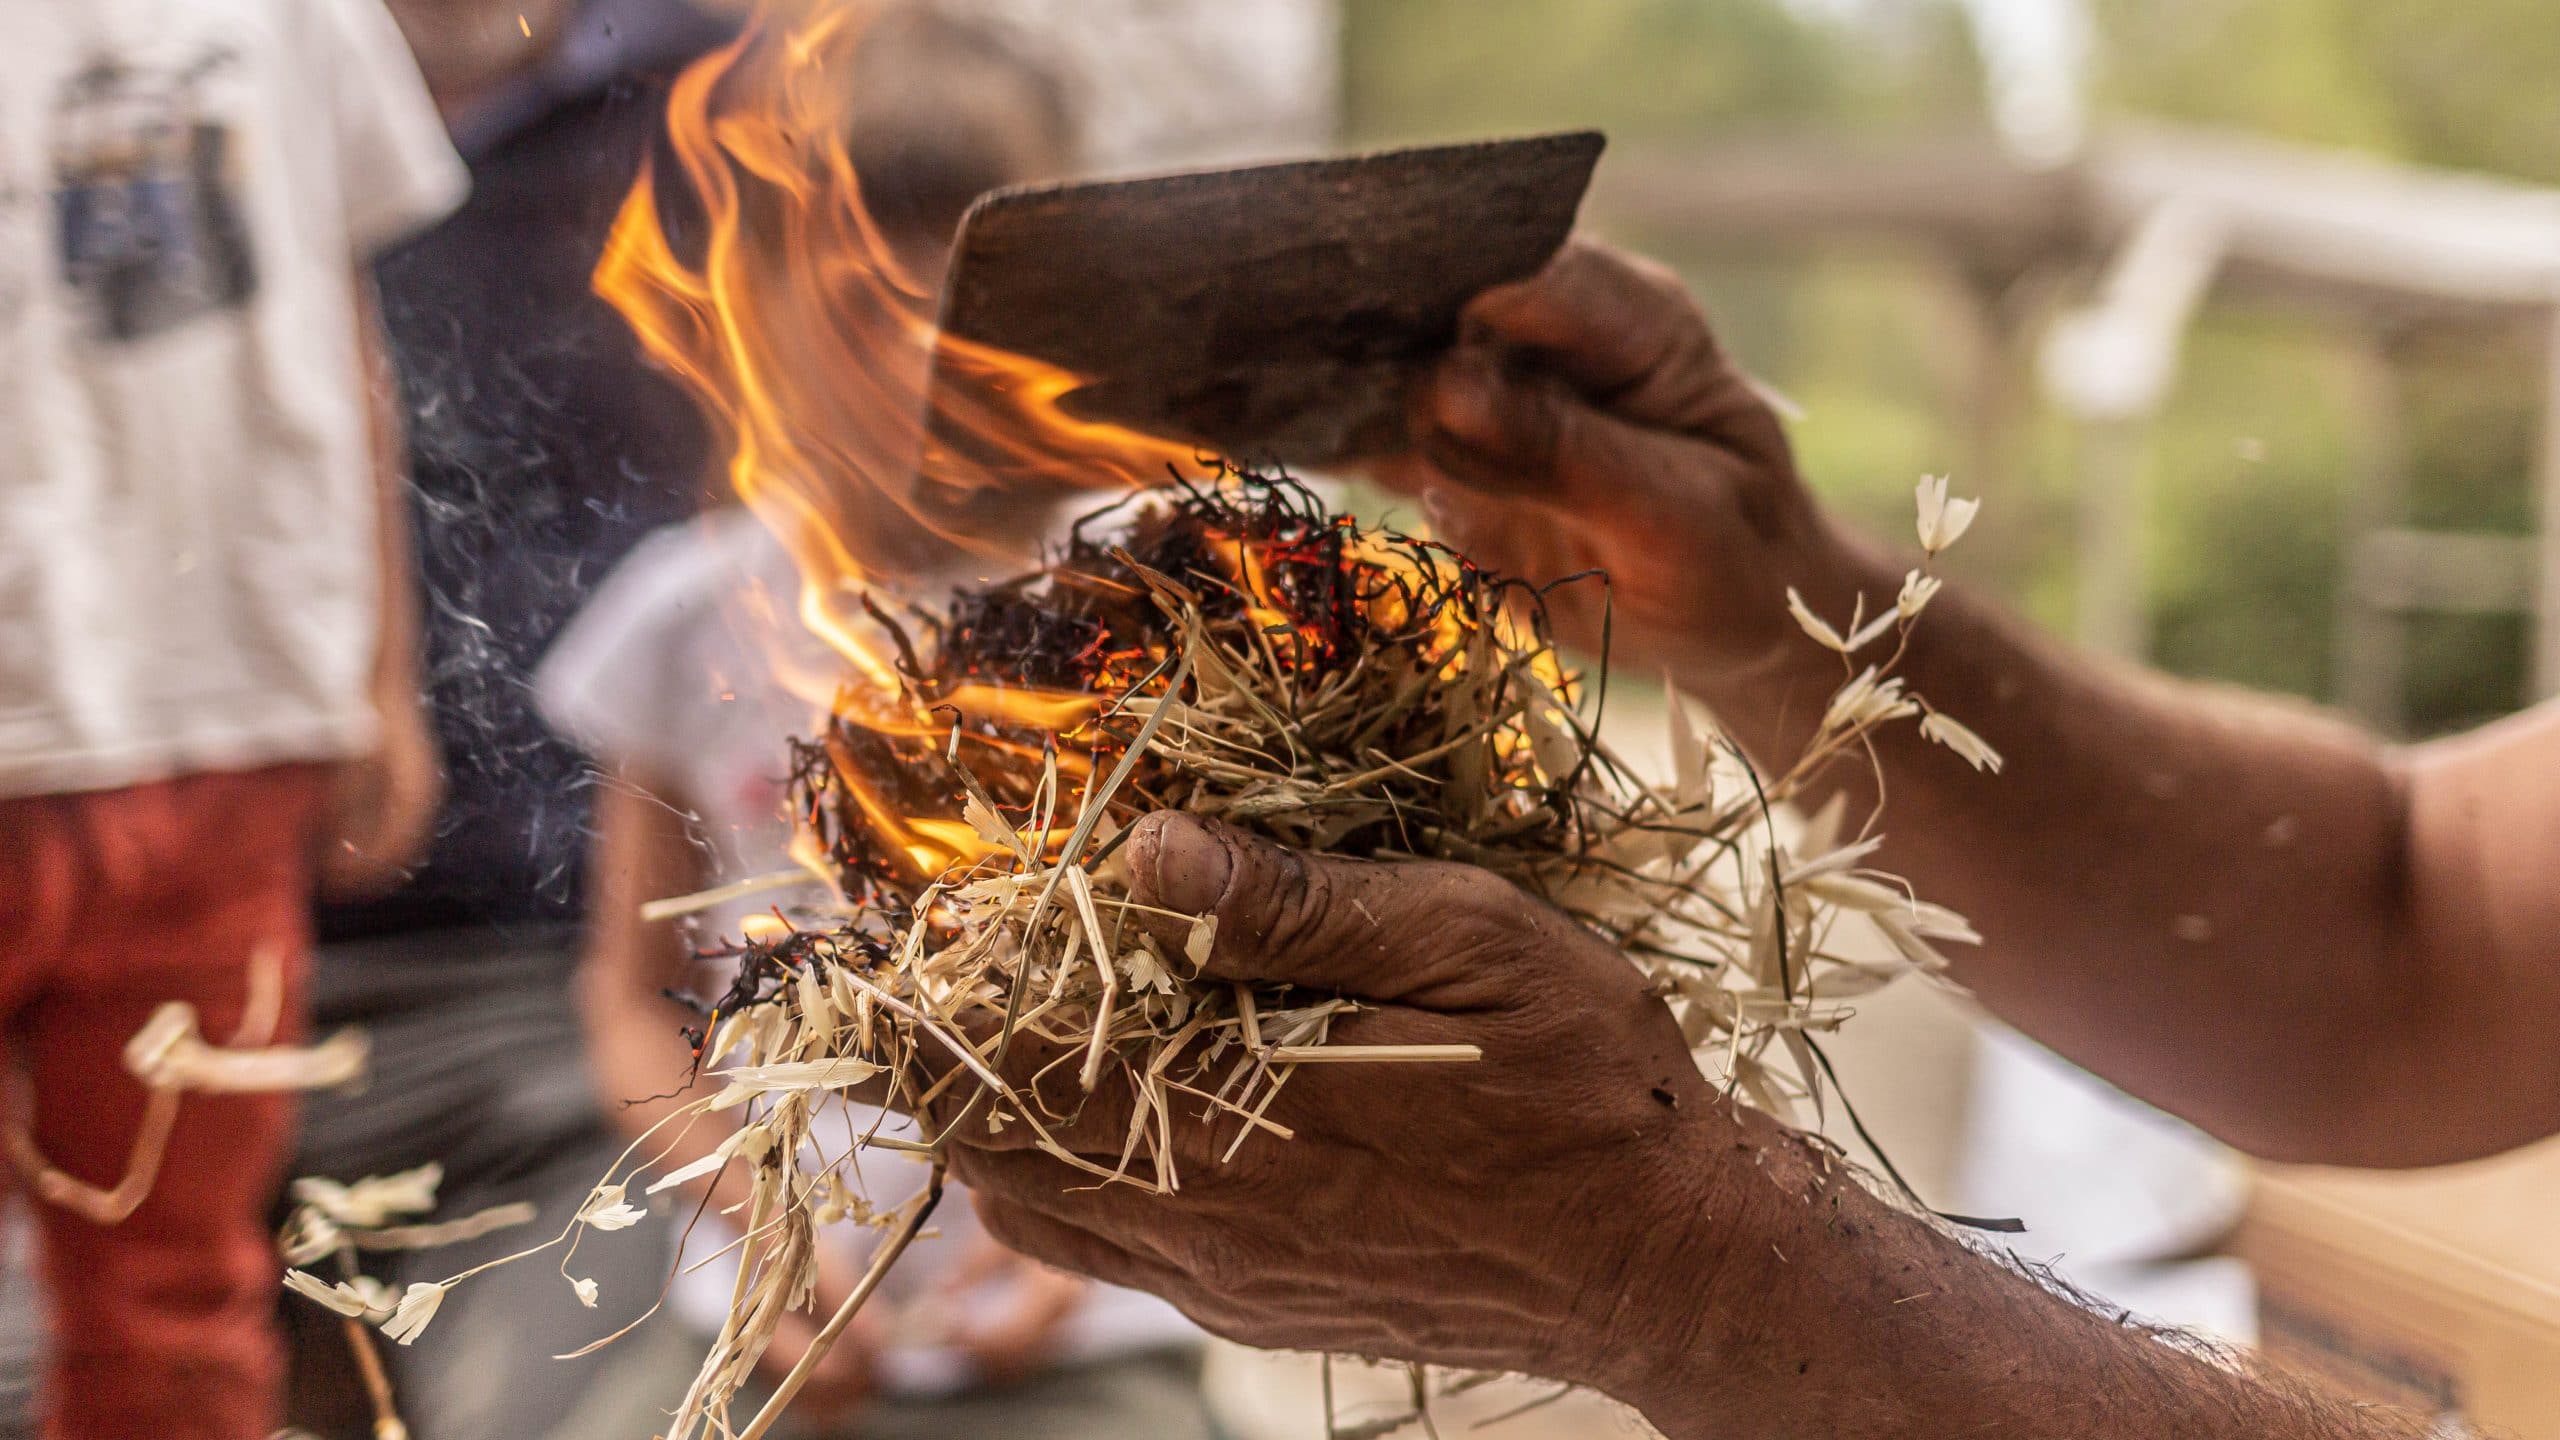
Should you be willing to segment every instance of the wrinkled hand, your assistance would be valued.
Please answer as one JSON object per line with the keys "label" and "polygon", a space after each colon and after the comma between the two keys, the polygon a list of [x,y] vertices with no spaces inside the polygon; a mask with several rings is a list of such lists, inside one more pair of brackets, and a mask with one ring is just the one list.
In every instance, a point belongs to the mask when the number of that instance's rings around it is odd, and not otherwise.
{"label": "wrinkled hand", "polygon": [[[1295,1137],[1255,1134],[1224,1164],[1237,1120],[1199,1115],[1177,1098],[1172,1140],[1181,1187],[1170,1196],[1090,1180],[1034,1148],[1026,1126],[960,1125],[954,1163],[996,1237],[1036,1258],[1165,1296],[1210,1331],[1253,1344],[1538,1373],[1627,1393],[1643,1351],[1629,1327],[1684,1345],[1711,1298],[1713,1258],[1751,1182],[1746,1132],[1698,1073],[1670,1014],[1627,960],[1574,923],[1487,873],[1449,864],[1385,864],[1295,854],[1194,817],[1163,813],[1142,820],[1127,845],[1134,897],[1142,904],[1220,919],[1209,974],[1351,994],[1368,1007],[1337,1022],[1331,1039],[1342,1044],[1478,1044],[1478,1062],[1302,1066],[1268,1112]],[[1060,1092],[1082,1115],[1053,1134],[1100,1165],[1118,1164],[1133,1097],[1107,1083],[1089,1097]],[[1024,1085],[1054,1058],[1017,1043],[1008,1079]]]}
{"label": "wrinkled hand", "polygon": [[436,743],[421,700],[413,693],[401,693],[382,700],[379,742],[372,753],[344,762],[333,777],[326,824],[317,859],[319,889],[324,899],[351,900],[386,893],[403,883],[410,868],[423,858],[445,785]]}
{"label": "wrinkled hand", "polygon": [[1670,270],[1588,241],[1574,241],[1534,278],[1485,291],[1466,309],[1460,345],[1415,387],[1408,410],[1414,449],[1375,468],[1380,483],[1422,498],[1437,531],[1481,565],[1539,583],[1599,568],[1611,578],[1559,587],[1549,598],[1561,638],[1591,650],[1600,643],[1603,601],[1614,600],[1612,645],[1619,659],[1672,668],[1688,686],[1710,696],[1802,641],[1783,608],[1786,588],[1797,587],[1824,613],[1846,614],[1854,590],[1890,586],[1819,511],[1800,481],[1783,427],[1760,391],[1721,352],[1701,312]]}

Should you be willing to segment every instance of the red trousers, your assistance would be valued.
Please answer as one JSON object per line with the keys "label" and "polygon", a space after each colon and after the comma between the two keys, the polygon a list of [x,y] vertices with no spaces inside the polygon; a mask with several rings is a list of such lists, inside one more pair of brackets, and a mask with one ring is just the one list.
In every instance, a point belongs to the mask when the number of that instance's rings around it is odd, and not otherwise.
{"label": "red trousers", "polygon": [[[124,1044],[163,1001],[191,1002],[209,1042],[226,1043],[241,1024],[252,957],[264,951],[285,961],[285,1043],[298,1038],[310,939],[311,847],[328,773],[315,765],[203,775],[118,790],[0,800],[0,1027],[21,1077],[14,1102],[32,1106],[32,1138],[52,1167],[103,1189],[123,1178],[147,1093],[121,1063]],[[289,1096],[183,1096],[156,1186],[129,1219],[107,1227],[31,1198],[53,1310],[54,1359],[45,1395],[48,1440],[262,1440],[280,1424],[281,1348],[272,1326],[281,1269],[265,1225],[295,1121]],[[17,1186],[18,1176],[0,1163],[0,1187]]]}

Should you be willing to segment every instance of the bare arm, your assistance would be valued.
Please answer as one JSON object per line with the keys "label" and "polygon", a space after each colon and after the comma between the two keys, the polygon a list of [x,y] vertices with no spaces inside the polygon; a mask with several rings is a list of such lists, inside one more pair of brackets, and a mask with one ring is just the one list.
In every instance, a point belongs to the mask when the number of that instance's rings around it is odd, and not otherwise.
{"label": "bare arm", "polygon": [[[680,1031],[698,1018],[665,993],[689,985],[686,949],[672,922],[643,922],[639,910],[647,902],[698,890],[710,879],[686,820],[658,797],[667,792],[626,774],[600,787],[590,859],[588,936],[577,991],[600,1103],[617,1124],[636,1138],[699,1097],[693,1059]],[[710,1155],[738,1124],[733,1112],[673,1123],[650,1139],[648,1154],[667,1148],[664,1170]],[[727,1193],[710,1189],[716,1208],[748,1198],[746,1177],[740,1174],[723,1177]]]}
{"label": "bare arm", "polygon": [[[640,908],[649,901],[692,892],[713,880],[687,820],[667,803],[680,792],[625,774],[600,788],[590,860],[588,940],[576,986],[600,1104],[630,1135],[639,1136],[701,1096],[693,1059],[679,1031],[696,1017],[664,993],[689,981],[687,953],[672,923],[642,921]],[[877,1338],[866,1326],[829,1352],[801,1396],[803,1405],[819,1417],[848,1413],[871,1395]],[[674,1122],[650,1137],[643,1154],[663,1157],[656,1169],[670,1170],[712,1154],[743,1120],[743,1111],[733,1110]],[[784,1315],[757,1366],[770,1382],[788,1373],[816,1334],[816,1320],[796,1310]],[[752,1193],[747,1161],[736,1161],[714,1176],[687,1186],[680,1203],[720,1212],[744,1206]],[[847,1255],[841,1246],[820,1247],[819,1314],[828,1313],[850,1284]]]}
{"label": "bare arm", "polygon": [[[1810,1144],[1754,1114],[1738,1117],[1760,1171],[1737,1206],[1745,1245],[1690,1222],[1686,1251],[1666,1258],[1634,1350],[1650,1358],[1615,1385],[1673,1440],[1744,1435],[1851,1437],[1913,1436],[2078,1437],[2090,1440],[2176,1435],[2207,1440],[2417,1440],[2435,1432],[2417,1416],[2346,1400],[2279,1373],[2230,1368],[2244,1359],[2213,1356],[2182,1336],[2151,1331],[2089,1308],[1880,1201],[1810,1150]],[[1732,1425],[1734,1415],[1766,1417],[1763,1429]],[[1703,1294],[1681,1282],[1712,1276]]]}
{"label": "bare arm", "polygon": [[[2118,1083],[2264,1156],[2366,1164],[2425,1164],[2489,1153],[2560,1130],[2560,1049],[2545,1040],[2560,1005],[2560,710],[2547,710],[2489,734],[2400,754],[2309,708],[2166,679],[2077,655],[1950,588],[1918,623],[1904,670],[1914,689],[1982,733],[2009,761],[1996,779],[1905,732],[1884,744],[1889,865],[1975,920],[1988,942],[1957,973],[1998,1014]],[[1665,272],[1581,246],[1536,280],[1487,294],[1471,313],[1475,337],[1416,398],[1417,454],[1389,478],[1423,491],[1479,560],[1537,578],[1602,565],[1614,579],[1619,658],[1665,663],[1764,762],[1790,757],[1843,674],[1838,660],[1797,635],[1779,604],[1791,585],[1834,621],[1892,604],[1903,566],[1837,529],[1802,489],[1778,421],[1716,348],[1695,308]],[[1582,600],[1560,617],[1596,638],[1596,600]]]}
{"label": "bare arm", "polygon": [[331,899],[359,898],[396,888],[423,853],[442,793],[442,774],[422,692],[416,574],[409,525],[407,456],[399,390],[385,350],[371,277],[359,268],[354,277],[362,397],[368,420],[369,457],[374,478],[377,595],[375,643],[367,690],[380,728],[374,752],[343,764],[333,790],[329,832],[323,839],[319,861],[319,888]]}
{"label": "bare arm", "polygon": [[[2331,716],[2288,702],[2180,682],[2078,656],[1952,593],[1916,630],[1908,671],[1915,687],[1978,727],[2009,759],[2004,775],[1980,776],[1907,733],[1886,741],[1888,859],[1929,895],[1977,917],[1987,944],[1959,961],[1959,976],[1995,1011],[2078,1062],[2268,1158],[2371,1165],[2436,1164],[2495,1152],[2560,1131],[2560,1048],[2547,1040],[2560,1008],[2560,708],[2523,717],[2493,734],[2395,753]],[[1760,753],[1788,753],[1791,717],[1837,682],[1810,671],[1739,694],[1724,686],[1721,706]]]}
{"label": "bare arm", "polygon": [[[1253,1135],[1222,1165],[1231,1130],[1186,1114],[1169,1131],[1184,1182],[1172,1195],[1087,1183],[1015,1127],[957,1127],[957,1164],[995,1235],[1033,1255],[1165,1295],[1211,1330],[1251,1343],[1529,1373],[1587,1384],[1635,1405],[1675,1440],[1864,1437],[2125,1440],[2412,1440],[2428,1432],[2414,1420],[2226,1370],[2164,1340],[2086,1311],[1875,1199],[1807,1140],[1722,1098],[1695,1069],[1674,1021],[1634,968],[1588,932],[1493,877],[1452,865],[1385,865],[1288,853],[1187,816],[1143,820],[1127,847],[1134,899],[1179,913],[1219,916],[1209,974],[1347,992],[1365,1003],[1335,1034],[1344,1043],[1476,1043],[1477,1063],[1407,1066],[1386,1080],[1353,1064],[1297,1073],[1269,1112],[1291,1138]],[[1055,1071],[1061,1140],[1104,1166],[1118,1157],[1135,1099],[1110,1085],[1088,1097]],[[1049,1055],[1017,1052],[1010,1079],[1033,1086]]]}

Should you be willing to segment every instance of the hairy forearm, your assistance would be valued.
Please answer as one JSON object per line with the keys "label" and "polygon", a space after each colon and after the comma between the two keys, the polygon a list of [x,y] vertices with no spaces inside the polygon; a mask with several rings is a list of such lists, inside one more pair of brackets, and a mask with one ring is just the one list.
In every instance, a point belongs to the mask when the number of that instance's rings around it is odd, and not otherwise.
{"label": "hairy forearm", "polygon": [[1717,1164],[1720,1174],[1748,1176],[1749,1194],[1728,1196],[1719,1213],[1667,1226],[1635,1340],[1614,1348],[1636,1360],[1602,1382],[1675,1440],[1969,1436],[1989,1440],[2149,1440],[2166,1435],[2219,1440],[2412,1440],[2429,1432],[2413,1419],[2326,1396],[2289,1379],[2241,1374],[2168,1337],[2095,1313],[1877,1200],[1820,1150],[1763,1119],[1745,1124],[1752,1165]]}
{"label": "hairy forearm", "polygon": [[[2309,708],[2176,681],[2079,655],[1949,588],[1915,624],[1902,668],[1913,689],[1981,733],[2006,756],[2004,774],[1980,774],[1906,728],[1881,737],[1877,756],[1889,803],[1883,863],[1974,920],[1987,943],[1955,957],[1959,977],[1993,1010],[2082,1064],[2258,1153],[2283,1158],[2402,1164],[2448,1159],[2514,1143],[2502,1115],[2464,1115],[2425,1083],[2468,998],[2461,954],[2417,951],[2408,914],[2408,806],[2400,768],[2377,742]],[[1800,646],[1777,674],[1699,678],[1704,695],[1763,764],[1792,756],[1842,674],[1832,658]],[[1890,603],[1891,571],[1866,562],[1868,604]],[[1848,781],[1872,804],[1872,778]],[[2431,1124],[2399,1123],[2420,1110]]]}

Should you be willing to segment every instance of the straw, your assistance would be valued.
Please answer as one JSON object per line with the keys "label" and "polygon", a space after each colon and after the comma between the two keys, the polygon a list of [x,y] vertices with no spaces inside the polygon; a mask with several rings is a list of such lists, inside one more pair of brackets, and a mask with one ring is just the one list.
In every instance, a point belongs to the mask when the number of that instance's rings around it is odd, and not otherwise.
{"label": "straw", "polygon": [[[1839,835],[1836,809],[1791,830],[1778,815],[1889,725],[1918,723],[1968,761],[1997,764],[1987,745],[1907,692],[1892,671],[1903,635],[1935,588],[1925,561],[1898,606],[1838,626],[1785,596],[1810,642],[1839,652],[1843,682],[1803,756],[1782,773],[1759,773],[1685,700],[1671,704],[1673,776],[1640,777],[1594,735],[1597,686],[1548,639],[1543,592],[1487,573],[1430,540],[1355,524],[1291,480],[1224,470],[1114,511],[1117,534],[1074,537],[1041,568],[929,611],[865,597],[904,688],[896,695],[848,691],[822,733],[791,745],[793,805],[824,899],[775,912],[782,933],[712,945],[736,970],[693,1037],[702,1062],[733,1082],[682,1106],[677,1120],[741,1106],[745,1126],[716,1163],[748,1166],[752,1186],[730,1314],[666,1432],[671,1440],[761,1434],[924,1221],[959,1127],[1024,1127],[1067,1185],[1109,1183],[1172,1194],[1174,1126],[1233,1127],[1222,1156],[1293,1134],[1268,1112],[1295,1069],[1310,1064],[1470,1064],[1474,1045],[1333,1045],[1334,1022],[1360,1007],[1341,996],[1207,977],[1213,923],[1133,904],[1116,847],[1145,812],[1179,808],[1300,850],[1374,858],[1455,860],[1494,871],[1621,948],[1661,994],[1711,1079],[1786,1118],[1824,1093],[1814,1036],[1845,1022],[1853,999],[1896,975],[1940,968],[1936,944],[1970,940],[1970,929],[1870,866],[1871,837]],[[870,1274],[743,1433],[726,1415],[784,1314],[813,1300],[818,1224],[840,1214],[887,1230]],[[951,1128],[917,1145],[820,1128],[862,1077],[865,1097],[914,1111],[941,1095]],[[849,1194],[841,1169],[870,1147],[930,1161],[934,1182],[900,1218]],[[1117,1155],[1082,1154],[1059,1133],[1106,1082],[1136,1092]],[[1015,1085],[1002,1068],[1027,1036],[1061,1085]],[[780,883],[768,877],[652,907],[668,915]],[[1926,553],[1933,559],[1958,529],[1942,488]],[[590,1202],[563,1240],[617,1210]],[[830,1156],[821,1134],[854,1135]]]}

